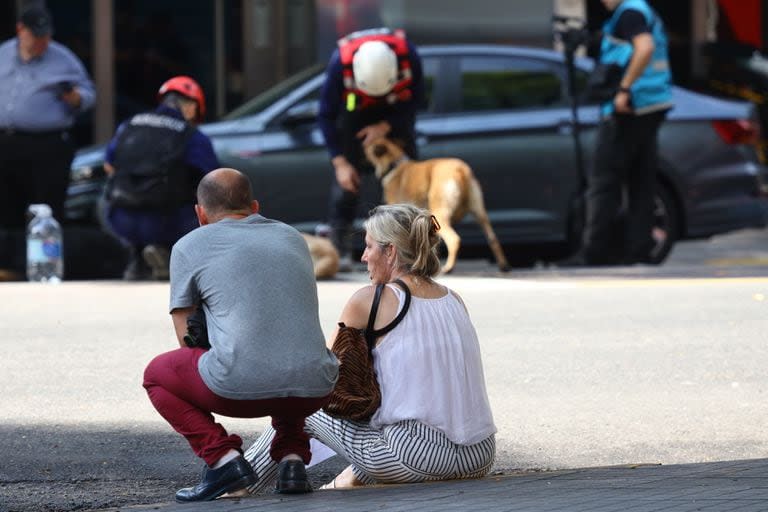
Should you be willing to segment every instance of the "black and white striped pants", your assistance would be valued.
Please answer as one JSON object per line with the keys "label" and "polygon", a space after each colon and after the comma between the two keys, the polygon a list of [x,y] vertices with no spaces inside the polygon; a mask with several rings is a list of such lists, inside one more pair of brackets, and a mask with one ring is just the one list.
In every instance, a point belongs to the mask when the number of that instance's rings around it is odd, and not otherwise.
{"label": "black and white striped pants", "polygon": [[[382,483],[408,483],[435,480],[479,478],[490,472],[495,456],[495,434],[474,445],[459,445],[452,442],[439,430],[414,420],[403,421],[376,430],[365,423],[336,419],[320,411],[306,418],[305,430],[310,436],[322,442],[351,463],[355,477],[365,484]],[[250,462],[259,478],[258,482],[248,489],[252,492],[258,492],[273,484],[277,473],[277,463],[270,458],[269,450],[274,430],[269,426],[255,443],[245,453],[245,458]]]}

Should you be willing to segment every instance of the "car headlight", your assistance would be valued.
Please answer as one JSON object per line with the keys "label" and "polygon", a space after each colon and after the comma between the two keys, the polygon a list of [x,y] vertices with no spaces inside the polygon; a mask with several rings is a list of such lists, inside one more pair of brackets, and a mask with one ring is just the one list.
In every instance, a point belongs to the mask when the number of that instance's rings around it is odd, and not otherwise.
{"label": "car headlight", "polygon": [[83,166],[71,169],[70,177],[72,182],[77,182],[90,180],[94,175],[94,171],[93,167],[89,166]]}

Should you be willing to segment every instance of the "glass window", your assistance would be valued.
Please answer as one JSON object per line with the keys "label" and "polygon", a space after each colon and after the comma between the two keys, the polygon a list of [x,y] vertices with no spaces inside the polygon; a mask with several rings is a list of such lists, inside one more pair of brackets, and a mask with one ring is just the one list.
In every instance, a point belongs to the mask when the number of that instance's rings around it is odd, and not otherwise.
{"label": "glass window", "polygon": [[528,59],[497,57],[467,57],[461,60],[461,94],[460,109],[467,111],[506,110],[529,109],[559,106],[564,104],[561,79],[547,63]]}
{"label": "glass window", "polygon": [[[296,89],[304,84],[314,76],[321,72],[324,67],[322,64],[316,64],[278,83],[232,111],[222,118],[225,120],[231,120],[254,115],[259,113],[270,106],[279,99],[289,94]],[[312,92],[319,97],[319,89]]]}
{"label": "glass window", "polygon": [[422,58],[422,68],[425,91],[425,103],[419,111],[434,112],[435,108],[435,97],[434,95],[435,79],[438,73],[439,61],[437,58]]}

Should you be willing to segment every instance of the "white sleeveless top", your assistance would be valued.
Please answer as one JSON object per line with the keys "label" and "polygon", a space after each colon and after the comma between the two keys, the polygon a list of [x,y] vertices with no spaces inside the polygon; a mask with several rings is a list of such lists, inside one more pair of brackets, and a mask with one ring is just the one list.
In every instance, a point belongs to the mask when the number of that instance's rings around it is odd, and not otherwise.
{"label": "white sleeveless top", "polygon": [[[478,443],[496,432],[487,394],[478,339],[466,309],[450,290],[445,296],[435,299],[412,297],[409,309],[401,323],[380,339],[374,351],[374,364],[382,396],[381,406],[371,419],[371,426],[377,428],[405,420],[416,420],[441,430],[453,443],[466,445]],[[404,306],[405,292],[397,286],[389,284],[400,302],[399,311]]]}

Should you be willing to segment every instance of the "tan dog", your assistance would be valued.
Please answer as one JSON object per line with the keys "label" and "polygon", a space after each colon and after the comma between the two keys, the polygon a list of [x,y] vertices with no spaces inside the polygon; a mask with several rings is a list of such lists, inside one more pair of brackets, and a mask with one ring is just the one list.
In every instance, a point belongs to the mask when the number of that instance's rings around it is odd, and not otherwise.
{"label": "tan dog", "polygon": [[381,181],[386,204],[409,203],[429,210],[437,219],[441,227],[438,233],[446,244],[448,252],[447,260],[443,268],[444,273],[451,272],[455,265],[461,238],[451,226],[471,212],[482,228],[501,271],[508,271],[509,265],[490,223],[485,207],[481,188],[468,164],[457,158],[441,158],[419,161],[409,159],[400,146],[385,138],[380,138],[373,141],[365,147],[366,158],[374,165],[377,178]]}
{"label": "tan dog", "polygon": [[339,253],[329,239],[303,233],[302,234],[309,248],[313,263],[315,276],[318,279],[329,279],[334,277],[338,270],[339,266]]}

